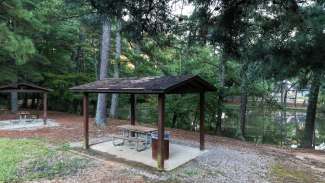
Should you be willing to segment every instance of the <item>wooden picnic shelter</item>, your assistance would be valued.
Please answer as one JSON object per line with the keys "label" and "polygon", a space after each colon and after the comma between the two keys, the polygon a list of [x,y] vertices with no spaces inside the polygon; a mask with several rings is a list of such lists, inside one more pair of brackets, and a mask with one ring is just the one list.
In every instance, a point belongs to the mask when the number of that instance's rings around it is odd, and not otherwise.
{"label": "wooden picnic shelter", "polygon": [[79,92],[83,93],[83,104],[84,126],[84,134],[85,148],[89,149],[89,121],[88,98],[88,93],[111,93],[130,94],[130,101],[131,105],[130,114],[131,112],[130,121],[130,125],[135,125],[135,95],[142,94],[153,94],[158,95],[158,122],[157,126],[158,132],[158,158],[157,160],[159,169],[164,169],[164,149],[163,143],[165,131],[165,120],[164,116],[165,112],[165,95],[170,94],[199,93],[200,98],[199,102],[200,116],[200,150],[204,150],[204,140],[205,142],[204,133],[204,124],[205,116],[204,118],[205,102],[205,92],[216,91],[216,88],[205,80],[196,75],[183,75],[181,76],[167,76],[153,77],[131,78],[118,78],[106,79],[93,82],[70,88],[73,92]]}
{"label": "wooden picnic shelter", "polygon": [[25,83],[21,82],[23,83],[14,83],[0,86],[0,93],[9,93],[13,92],[22,93],[39,93],[43,94],[43,118],[44,124],[46,124],[48,116],[48,98],[47,95],[49,94],[47,93],[53,91],[50,89],[46,88],[29,83]]}

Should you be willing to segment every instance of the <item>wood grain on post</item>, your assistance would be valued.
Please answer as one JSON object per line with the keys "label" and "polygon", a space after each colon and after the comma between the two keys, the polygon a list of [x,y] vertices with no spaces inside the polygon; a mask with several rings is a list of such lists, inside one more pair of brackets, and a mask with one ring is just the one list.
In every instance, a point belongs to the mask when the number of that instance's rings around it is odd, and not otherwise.
{"label": "wood grain on post", "polygon": [[135,125],[135,95],[133,94],[131,94],[130,99],[131,108],[130,111],[131,115],[130,113],[130,123],[131,125]]}
{"label": "wood grain on post", "polygon": [[199,103],[200,109],[200,150],[204,150],[205,148],[205,135],[204,137],[205,133],[204,127],[205,115],[205,96],[204,92],[201,92],[200,95],[200,105]]}
{"label": "wood grain on post", "polygon": [[159,94],[158,97],[158,111],[159,115],[158,126],[158,152],[157,159],[158,169],[163,170],[164,168],[164,122],[165,104],[165,94]]}
{"label": "wood grain on post", "polygon": [[89,149],[89,116],[88,99],[88,93],[84,93],[83,100],[83,108],[84,124],[84,137],[85,149]]}
{"label": "wood grain on post", "polygon": [[47,109],[48,111],[48,100],[47,93],[44,93],[43,96],[43,121],[45,126],[47,123],[48,113]]}

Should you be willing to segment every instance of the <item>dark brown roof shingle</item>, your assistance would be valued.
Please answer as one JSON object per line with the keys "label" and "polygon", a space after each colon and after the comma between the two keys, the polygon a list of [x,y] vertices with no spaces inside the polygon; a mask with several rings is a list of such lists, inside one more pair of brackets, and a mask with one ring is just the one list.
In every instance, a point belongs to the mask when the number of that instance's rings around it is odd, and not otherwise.
{"label": "dark brown roof shingle", "polygon": [[105,79],[103,80],[93,82],[70,88],[73,91],[79,92],[108,93],[162,93],[188,93],[207,91],[214,91],[217,89],[212,85],[198,76],[188,75],[183,75],[181,76],[163,76],[153,77],[131,78]]}
{"label": "dark brown roof shingle", "polygon": [[22,92],[49,92],[53,90],[46,88],[29,83],[11,83],[13,84],[4,85],[0,86],[0,92],[9,92],[13,91]]}

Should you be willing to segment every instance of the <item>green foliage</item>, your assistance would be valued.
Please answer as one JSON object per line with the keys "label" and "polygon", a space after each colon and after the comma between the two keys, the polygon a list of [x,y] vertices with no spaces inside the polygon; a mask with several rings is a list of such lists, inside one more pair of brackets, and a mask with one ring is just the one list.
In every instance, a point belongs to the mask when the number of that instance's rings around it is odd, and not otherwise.
{"label": "green foliage", "polygon": [[[98,73],[98,63],[100,39],[100,15],[109,16],[112,21],[112,40],[110,56],[112,61],[109,65],[108,76],[113,77],[113,57],[115,44],[116,18],[122,18],[122,53],[119,67],[121,77],[134,77],[162,75],[175,75],[190,74],[199,75],[217,87],[219,92],[206,94],[206,127],[212,133],[216,127],[217,116],[220,109],[229,118],[224,120],[223,126],[238,125],[239,112],[224,102],[241,95],[241,89],[248,93],[249,97],[248,107],[279,108],[272,94],[276,91],[279,82],[286,80],[297,82],[299,87],[307,88],[311,70],[324,69],[324,28],[325,22],[323,1],[315,1],[307,6],[304,2],[288,1],[249,1],[235,0],[231,1],[199,0],[190,0],[195,11],[190,15],[174,15],[171,11],[170,1],[130,0],[117,1],[93,0],[1,0],[0,5],[0,84],[18,81],[27,81],[54,89],[49,95],[49,109],[75,113],[81,113],[81,96],[68,91],[70,87],[96,80]],[[167,97],[166,108],[167,112],[166,121],[167,126],[193,130],[198,130],[198,95],[172,95]],[[145,122],[156,122],[156,97],[138,96],[138,104],[140,112],[139,119]],[[119,117],[128,118],[128,96],[121,95],[119,100],[120,112]],[[275,132],[276,138],[268,135],[266,142],[279,143],[279,133]],[[271,122],[264,127],[272,131],[278,131],[278,127]],[[260,122],[265,118],[257,117],[251,125],[261,127]],[[225,69],[224,82],[221,81],[222,65]],[[90,97],[90,105],[94,109],[95,97]],[[239,129],[233,129],[228,134],[236,135]],[[323,98],[322,94],[319,101],[322,110]],[[28,97],[40,98],[38,95]]]}
{"label": "green foliage", "polygon": [[35,18],[33,14],[32,14],[23,7],[30,1],[21,1],[15,0],[13,1],[2,1],[0,4],[0,11],[1,9],[0,18],[1,16],[0,23],[0,57],[1,55],[0,64],[8,60],[12,64],[18,63],[19,64],[24,63],[31,55],[35,53],[35,49],[32,41],[25,29],[27,25],[31,25],[31,28],[35,28],[38,26],[38,22]]}
{"label": "green foliage", "polygon": [[16,60],[16,63],[21,64],[25,62],[31,55],[35,53],[35,49],[33,43],[30,39],[20,35],[15,34],[14,32],[10,31],[6,25],[2,23],[1,25],[0,23],[0,43],[2,46],[0,51],[0,55],[5,55],[12,59]]}
{"label": "green foliage", "polygon": [[[73,95],[68,89],[73,86],[95,79],[95,62],[93,59],[94,52],[90,43],[93,38],[89,35],[89,39],[81,40],[80,36],[85,30],[82,23],[83,19],[79,19],[79,14],[85,14],[85,16],[91,13],[88,5],[77,4],[78,6],[72,7],[63,0],[40,1],[27,0],[23,1],[1,1],[0,8],[6,8],[6,11],[0,13],[2,18],[0,24],[0,64],[1,62],[0,80],[0,84],[18,81],[30,82],[54,89],[54,92],[49,95],[50,109],[63,110],[69,105],[70,112],[78,112],[77,106],[79,106],[80,97]],[[85,48],[80,49],[81,46]]]}

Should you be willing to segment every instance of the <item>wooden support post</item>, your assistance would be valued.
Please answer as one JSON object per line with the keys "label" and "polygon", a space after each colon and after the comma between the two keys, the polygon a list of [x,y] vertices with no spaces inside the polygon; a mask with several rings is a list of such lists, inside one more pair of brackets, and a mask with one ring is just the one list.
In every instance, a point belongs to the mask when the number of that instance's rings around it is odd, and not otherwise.
{"label": "wooden support post", "polygon": [[88,93],[84,93],[83,100],[83,108],[84,124],[84,137],[85,149],[89,149],[89,117],[88,100]]}
{"label": "wooden support post", "polygon": [[[130,113],[130,123],[131,125],[135,125],[135,111],[136,109],[135,110],[136,105],[135,107],[136,103],[135,100],[135,95],[133,94],[131,94],[130,99],[130,106],[131,104]],[[136,135],[134,134],[136,133],[132,132],[130,133],[131,137],[133,137]]]}
{"label": "wooden support post", "polygon": [[44,93],[43,96],[43,121],[45,126],[47,123],[48,113],[47,109],[48,111],[48,105],[47,107],[48,101],[47,93]]}
{"label": "wooden support post", "polygon": [[205,116],[204,111],[205,113],[205,96],[204,92],[201,92],[200,95],[200,105],[199,103],[200,109],[200,149],[201,151],[205,149],[205,135],[204,137],[205,133],[204,126]]}
{"label": "wooden support post", "polygon": [[158,97],[158,113],[159,117],[158,122],[158,152],[157,159],[158,169],[163,170],[164,168],[164,131],[164,122],[165,104],[165,94],[159,94]]}
{"label": "wooden support post", "polygon": [[131,125],[135,125],[135,95],[133,94],[131,94],[130,99],[131,108],[130,109],[130,123]]}

